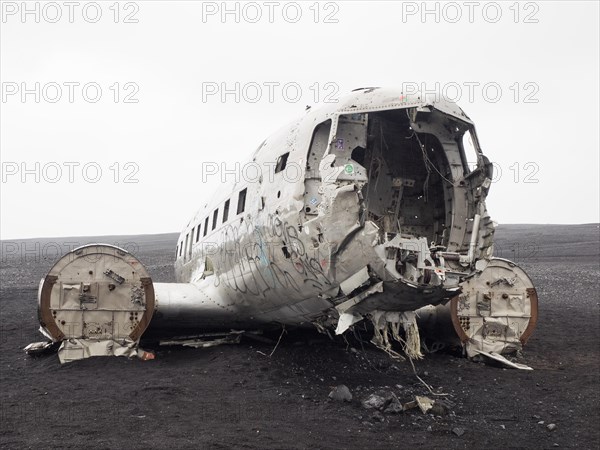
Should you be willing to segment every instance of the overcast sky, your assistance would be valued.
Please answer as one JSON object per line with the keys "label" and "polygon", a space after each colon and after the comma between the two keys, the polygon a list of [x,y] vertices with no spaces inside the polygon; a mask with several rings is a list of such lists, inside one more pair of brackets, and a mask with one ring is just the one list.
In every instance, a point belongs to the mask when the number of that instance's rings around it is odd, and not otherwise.
{"label": "overcast sky", "polygon": [[228,2],[225,16],[222,2],[80,2],[76,4],[29,2],[25,13],[20,2],[2,2],[0,78],[2,83],[0,130],[2,168],[1,239],[40,237],[154,233],[179,231],[209,195],[218,178],[201,183],[202,162],[232,163],[246,159],[267,136],[303,113],[306,106],[335,100],[355,88],[367,86],[394,86],[440,92],[454,98],[475,123],[482,149],[495,164],[497,175],[488,198],[488,210],[498,223],[586,223],[599,221],[599,2],[478,2],[428,3],[424,12],[422,2]]}

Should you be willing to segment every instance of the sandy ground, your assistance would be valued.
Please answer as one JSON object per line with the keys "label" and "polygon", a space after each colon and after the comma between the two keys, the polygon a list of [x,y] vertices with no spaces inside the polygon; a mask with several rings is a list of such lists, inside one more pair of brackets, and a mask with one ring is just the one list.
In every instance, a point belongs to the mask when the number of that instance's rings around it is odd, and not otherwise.
{"label": "sandy ground", "polygon": [[[28,343],[41,340],[37,332],[36,297],[38,281],[69,245],[100,241],[126,246],[147,265],[155,281],[173,282],[172,266],[176,235],[56,239],[2,242],[0,285],[0,447],[5,448],[383,448],[600,448],[600,403],[599,228],[597,224],[576,226],[502,226],[498,232],[498,254],[518,261],[532,277],[540,298],[539,326],[524,351],[523,361],[535,369],[531,372],[507,370],[471,362],[450,351],[431,354],[415,364],[421,378],[448,395],[449,414],[440,417],[415,411],[377,416],[361,406],[361,400],[378,391],[393,392],[403,401],[427,393],[407,362],[396,362],[373,347],[355,340],[330,341],[318,333],[292,332],[284,336],[271,358],[272,344],[250,341],[207,349],[157,347],[155,361],[119,358],[94,358],[60,366],[56,355],[31,358],[21,350]],[[354,397],[349,404],[327,399],[333,386],[347,384]],[[458,427],[465,430],[460,437],[451,431]],[[547,424],[556,424],[556,430],[548,431]]]}

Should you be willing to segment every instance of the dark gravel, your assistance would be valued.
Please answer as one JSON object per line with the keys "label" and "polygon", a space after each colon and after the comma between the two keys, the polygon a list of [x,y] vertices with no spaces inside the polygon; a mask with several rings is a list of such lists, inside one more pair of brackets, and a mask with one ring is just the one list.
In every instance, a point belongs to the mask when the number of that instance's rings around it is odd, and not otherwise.
{"label": "dark gravel", "polygon": [[[540,298],[540,322],[521,359],[536,370],[530,372],[506,370],[470,362],[452,353],[435,353],[416,363],[418,374],[434,387],[450,395],[444,399],[444,416],[423,415],[417,408],[400,414],[373,413],[360,405],[372,393],[393,391],[401,402],[428,393],[413,375],[410,363],[394,361],[369,345],[354,340],[333,342],[314,332],[291,332],[285,335],[271,358],[272,345],[253,341],[207,349],[158,347],[155,361],[128,360],[123,358],[93,358],[61,366],[55,355],[31,358],[21,350],[28,343],[41,340],[37,332],[36,299],[37,284],[69,242],[83,243],[97,241],[121,244],[134,252],[148,267],[155,281],[173,281],[172,263],[177,235],[55,239],[2,242],[0,285],[0,447],[5,448],[387,448],[421,447],[426,448],[600,448],[600,401],[599,226],[593,225],[509,225],[498,228],[499,255],[517,260],[533,278]],[[354,396],[351,402],[337,402],[327,398],[333,387],[344,383]],[[552,432],[546,426],[556,424]]]}

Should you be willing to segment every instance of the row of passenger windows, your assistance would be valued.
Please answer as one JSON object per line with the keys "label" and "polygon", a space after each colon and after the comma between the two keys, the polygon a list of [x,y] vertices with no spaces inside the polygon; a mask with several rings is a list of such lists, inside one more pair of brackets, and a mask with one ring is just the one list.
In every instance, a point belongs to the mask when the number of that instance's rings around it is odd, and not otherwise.
{"label": "row of passenger windows", "polygon": [[[203,231],[202,235],[203,237],[207,236],[209,229],[209,223],[211,226],[211,231],[216,229],[218,222],[219,212],[219,208],[216,208],[212,214],[212,220],[210,223],[210,216],[205,217],[203,228],[201,228],[201,221],[196,227],[192,228],[191,232],[186,234],[185,240],[179,242],[176,252],[176,256],[180,257],[189,255],[190,258],[192,254],[192,244],[199,242],[201,231]],[[245,208],[247,193],[247,187],[239,192],[238,197],[236,216],[244,212]],[[226,223],[229,217],[230,203],[230,199],[227,199],[223,205],[222,222],[220,223]],[[188,253],[184,256],[184,251]]]}
{"label": "row of passenger windows", "polygon": [[[192,244],[199,241],[201,230],[201,224],[198,224],[191,232],[186,235],[185,241],[180,242],[176,251],[176,256],[180,257],[184,255],[184,248],[191,258],[192,253]],[[247,187],[238,193],[238,197],[237,210],[236,215],[241,214],[245,209],[247,191]],[[289,152],[287,152],[278,157],[275,167],[275,174],[279,173],[285,169],[287,165],[287,161],[289,156]],[[222,223],[224,223],[228,220],[230,207],[230,198],[224,202],[223,208]],[[215,230],[218,223],[219,207],[212,214],[211,230]],[[209,228],[209,223],[210,215],[204,219],[203,236],[207,235]]]}

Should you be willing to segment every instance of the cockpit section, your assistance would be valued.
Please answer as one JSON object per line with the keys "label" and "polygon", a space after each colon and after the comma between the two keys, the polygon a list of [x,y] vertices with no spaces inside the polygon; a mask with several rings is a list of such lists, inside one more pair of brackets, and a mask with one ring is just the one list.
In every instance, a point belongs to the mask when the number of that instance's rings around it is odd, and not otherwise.
{"label": "cockpit section", "polygon": [[381,257],[385,262],[387,275],[395,279],[402,278],[417,283],[439,285],[444,281],[446,270],[465,272],[483,253],[491,255],[493,225],[486,212],[484,202],[491,176],[491,166],[481,153],[471,124],[429,106],[361,113],[342,114],[315,127],[307,158],[307,173],[305,184],[304,217],[307,221],[326,211],[333,200],[334,188],[354,186],[359,204],[358,220],[363,227],[368,222],[377,229],[377,245]]}

